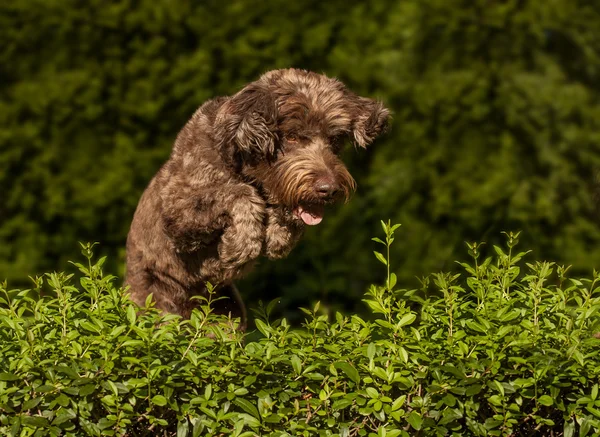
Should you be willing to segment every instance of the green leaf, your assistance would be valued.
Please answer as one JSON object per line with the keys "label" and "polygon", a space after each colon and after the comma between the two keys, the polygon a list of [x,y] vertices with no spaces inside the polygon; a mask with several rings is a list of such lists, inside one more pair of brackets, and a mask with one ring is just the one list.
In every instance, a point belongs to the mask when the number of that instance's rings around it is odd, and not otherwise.
{"label": "green leaf", "polygon": [[296,375],[300,375],[302,372],[302,364],[300,358],[296,355],[292,355],[291,359],[291,363],[293,368]]}
{"label": "green leaf", "polygon": [[398,327],[400,327],[411,324],[412,323],[416,320],[416,314],[412,313],[407,313],[409,314],[404,315],[397,324]]}
{"label": "green leaf", "polygon": [[141,347],[145,346],[145,345],[144,341],[140,340],[135,340],[131,339],[133,340],[127,340],[122,343],[122,346],[125,347],[132,346],[137,347]]}
{"label": "green leaf", "polygon": [[257,328],[266,338],[270,338],[270,331],[268,327],[263,321],[259,319],[255,319],[255,323]]}
{"label": "green leaf", "polygon": [[350,364],[346,362],[339,361],[334,364],[334,367],[344,372],[355,384],[359,384],[360,380],[360,377],[358,371]]}
{"label": "green leaf", "polygon": [[397,277],[395,273],[390,273],[390,281],[388,285],[388,287],[391,291],[394,288],[397,282]]}
{"label": "green leaf", "polygon": [[403,395],[399,397],[392,403],[391,410],[394,411],[395,411],[399,409],[403,406],[406,399],[406,395]]}
{"label": "green leaf", "polygon": [[580,428],[579,437],[583,437],[587,435],[591,429],[592,425],[592,418],[588,416],[584,416],[580,423]]}
{"label": "green leaf", "polygon": [[189,422],[186,420],[182,421],[179,421],[177,427],[177,437],[187,437],[189,432]]}
{"label": "green leaf", "polygon": [[341,410],[346,408],[352,405],[353,401],[349,399],[345,398],[341,398],[341,399],[334,401],[332,407],[333,410]]}
{"label": "green leaf", "polygon": [[503,397],[505,394],[504,388],[502,384],[502,383],[496,380],[492,381],[498,390],[502,395]]}
{"label": "green leaf", "polygon": [[46,385],[42,385],[36,388],[35,389],[36,392],[41,393],[51,392],[55,390],[55,387],[52,385],[44,384]]}
{"label": "green leaf", "polygon": [[462,418],[463,416],[459,409],[449,408],[448,408],[443,411],[442,419],[437,423],[440,425],[444,425],[453,422]]}
{"label": "green leaf", "polygon": [[101,332],[100,328],[96,325],[88,321],[83,321],[80,326],[86,330],[90,332],[99,334]]}
{"label": "green leaf", "polygon": [[22,410],[26,411],[34,408],[44,399],[41,397],[37,397],[35,398],[31,398],[24,402],[22,406]]}
{"label": "green leaf", "polygon": [[40,427],[38,428],[48,427],[49,425],[48,419],[44,417],[36,416],[21,416],[21,423],[23,426]]}
{"label": "green leaf", "polygon": [[136,309],[131,303],[130,305],[128,305],[126,313],[127,319],[130,325],[131,325],[135,324],[137,316]]}
{"label": "green leaf", "polygon": [[367,387],[366,389],[366,393],[369,397],[373,399],[377,399],[379,397],[379,393],[375,388],[371,387]]}
{"label": "green leaf", "polygon": [[382,220],[380,220],[380,222],[382,227],[383,233],[387,235],[389,230],[388,225]]}
{"label": "green leaf", "polygon": [[412,411],[407,417],[406,419],[413,429],[417,430],[417,431],[421,429],[423,420],[420,414],[415,411]]}
{"label": "green leaf", "polygon": [[547,395],[543,395],[538,398],[538,403],[545,406],[549,406],[553,405],[554,402],[553,398]]}
{"label": "green leaf", "polygon": [[96,388],[95,384],[88,384],[83,386],[82,386],[79,391],[79,396],[85,397],[86,396],[94,392]]}
{"label": "green leaf", "polygon": [[71,410],[69,410],[61,409],[55,419],[52,421],[52,425],[57,426],[76,418],[78,416]]}
{"label": "green leaf", "polygon": [[468,320],[467,322],[466,320],[466,325],[473,330],[477,331],[481,333],[487,334],[487,331],[485,327],[484,327],[480,324],[474,321],[470,320]]}
{"label": "green leaf", "polygon": [[376,347],[375,343],[369,343],[368,347],[367,348],[367,356],[369,359],[373,359],[375,355],[376,351]]}
{"label": "green leaf", "polygon": [[407,351],[404,347],[400,347],[398,351],[399,351],[400,356],[402,359],[404,363],[408,363],[409,356]]}
{"label": "green leaf", "polygon": [[160,395],[155,395],[151,400],[152,403],[159,406],[164,406],[167,404],[167,400],[164,396]]}
{"label": "green leaf", "polygon": [[260,419],[260,415],[256,406],[247,400],[242,398],[235,398],[233,401],[236,405],[243,409],[246,413],[248,413],[252,416],[257,419]]}
{"label": "green leaf", "polygon": [[22,378],[21,377],[15,374],[11,373],[0,373],[0,381],[14,381],[19,380]]}
{"label": "green leaf", "polygon": [[61,365],[60,365],[55,368],[57,372],[62,373],[75,380],[80,378],[76,371],[71,368],[67,366]]}
{"label": "green leaf", "polygon": [[[244,424],[249,426],[254,429],[256,429],[260,428],[261,424],[260,420],[253,416],[249,414],[241,413],[237,416],[244,421]],[[245,437],[245,433],[240,435]],[[253,435],[255,434],[251,434],[249,435]]]}
{"label": "green leaf", "polygon": [[244,379],[243,381],[243,385],[246,387],[251,386],[256,380],[256,376],[254,375],[247,375]]}
{"label": "green leaf", "polygon": [[502,406],[502,399],[497,395],[493,395],[488,398],[488,402],[496,406]]}
{"label": "green leaf", "polygon": [[563,431],[564,432],[563,437],[573,437],[575,433],[575,422],[576,421],[573,420],[569,421],[565,421]]}
{"label": "green leaf", "polygon": [[387,266],[387,261],[384,256],[379,252],[375,251],[373,252],[376,258],[382,263]]}

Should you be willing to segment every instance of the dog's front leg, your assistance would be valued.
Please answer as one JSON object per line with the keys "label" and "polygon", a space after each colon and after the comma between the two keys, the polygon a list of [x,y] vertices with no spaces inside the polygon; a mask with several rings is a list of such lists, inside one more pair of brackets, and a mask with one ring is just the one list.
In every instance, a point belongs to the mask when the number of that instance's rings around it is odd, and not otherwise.
{"label": "dog's front leg", "polygon": [[282,208],[278,207],[269,207],[265,210],[267,215],[266,224],[265,239],[263,249],[264,255],[271,259],[278,259],[286,257],[299,240],[303,232],[303,228],[295,224],[293,218],[289,217],[289,213]]}
{"label": "dog's front leg", "polygon": [[264,237],[264,201],[251,186],[237,183],[204,184],[172,178],[161,191],[162,205],[162,218],[163,229],[177,252],[189,253],[198,251],[209,246],[217,245],[218,256],[214,270],[231,270],[246,263],[259,255]]}
{"label": "dog's front leg", "polygon": [[223,275],[222,281],[227,281],[233,279],[241,273],[243,266],[260,256],[264,238],[264,219],[265,207],[263,199],[249,186],[242,190],[244,195],[236,196],[229,205],[228,212],[230,219],[230,224],[225,228],[218,245],[219,262]]}
{"label": "dog's front leg", "polygon": [[166,184],[161,193],[162,203],[161,214],[162,226],[165,233],[169,238],[175,250],[180,253],[194,252],[202,248],[215,243],[223,231],[231,222],[231,218],[227,210],[227,204],[233,200],[231,195],[223,195],[222,187],[205,186],[173,178]]}

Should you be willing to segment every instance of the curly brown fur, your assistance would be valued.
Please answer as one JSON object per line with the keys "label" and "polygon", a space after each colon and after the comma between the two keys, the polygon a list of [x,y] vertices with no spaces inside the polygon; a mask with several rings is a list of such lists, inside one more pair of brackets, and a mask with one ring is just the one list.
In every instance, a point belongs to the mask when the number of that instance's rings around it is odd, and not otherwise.
{"label": "curly brown fur", "polygon": [[268,72],[233,96],[210,100],[200,107],[178,135],[169,159],[157,173],[142,196],[135,213],[127,241],[127,281],[132,299],[141,305],[151,292],[158,309],[188,317],[195,303],[190,297],[206,294],[206,281],[218,285],[219,294],[231,297],[229,303],[220,303],[216,311],[241,317],[245,324],[245,308],[232,282],[243,275],[260,255],[273,259],[285,257],[299,240],[306,224],[317,224],[321,221],[325,205],[349,197],[355,188],[355,182],[340,159],[339,154],[345,138],[351,138],[358,147],[366,147],[385,129],[390,112],[379,102],[352,94],[340,81],[295,68]]}

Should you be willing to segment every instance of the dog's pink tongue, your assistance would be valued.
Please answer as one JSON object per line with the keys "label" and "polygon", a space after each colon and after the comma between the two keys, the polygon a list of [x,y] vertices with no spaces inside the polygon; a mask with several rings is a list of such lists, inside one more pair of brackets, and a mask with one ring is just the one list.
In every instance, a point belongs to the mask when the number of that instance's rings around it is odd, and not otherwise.
{"label": "dog's pink tongue", "polygon": [[323,218],[324,208],[321,206],[312,206],[308,209],[304,209],[303,207],[298,207],[297,211],[300,217],[304,222],[305,224],[310,225],[317,225],[321,222]]}

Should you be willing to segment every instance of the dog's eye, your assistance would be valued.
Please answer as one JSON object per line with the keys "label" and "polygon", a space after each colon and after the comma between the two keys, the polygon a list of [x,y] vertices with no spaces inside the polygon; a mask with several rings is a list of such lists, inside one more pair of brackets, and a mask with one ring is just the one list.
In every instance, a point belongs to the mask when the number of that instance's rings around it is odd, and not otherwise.
{"label": "dog's eye", "polygon": [[340,136],[333,136],[329,138],[329,143],[331,147],[331,148],[334,152],[338,152],[342,149],[343,143],[343,138]]}
{"label": "dog's eye", "polygon": [[290,143],[297,143],[299,140],[299,136],[293,133],[289,133],[285,135],[285,137],[286,141]]}

